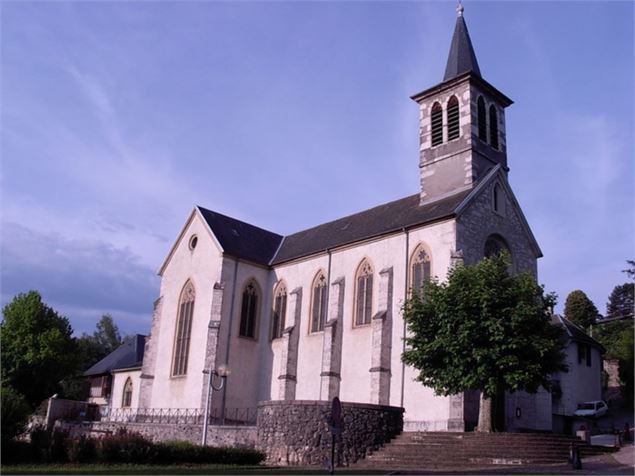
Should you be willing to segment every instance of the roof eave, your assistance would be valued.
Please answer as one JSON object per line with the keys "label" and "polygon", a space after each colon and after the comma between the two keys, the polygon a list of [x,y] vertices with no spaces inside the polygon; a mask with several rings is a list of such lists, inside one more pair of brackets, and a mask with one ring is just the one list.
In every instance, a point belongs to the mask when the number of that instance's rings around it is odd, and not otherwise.
{"label": "roof eave", "polygon": [[513,100],[508,97],[483,78],[472,71],[468,71],[450,79],[444,81],[430,88],[424,90],[410,97],[414,101],[419,103],[426,98],[453,87],[467,80],[481,87],[486,92],[495,98],[503,107],[507,107],[513,104]]}

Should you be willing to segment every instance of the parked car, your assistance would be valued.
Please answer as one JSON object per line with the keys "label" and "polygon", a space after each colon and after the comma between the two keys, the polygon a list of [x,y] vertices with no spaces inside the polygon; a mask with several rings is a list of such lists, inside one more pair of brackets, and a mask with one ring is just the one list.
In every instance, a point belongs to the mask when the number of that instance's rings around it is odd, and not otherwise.
{"label": "parked car", "polygon": [[602,416],[606,414],[608,410],[607,404],[603,401],[599,400],[600,401],[593,401],[585,402],[578,404],[577,408],[574,414],[576,416],[592,418],[596,418]]}

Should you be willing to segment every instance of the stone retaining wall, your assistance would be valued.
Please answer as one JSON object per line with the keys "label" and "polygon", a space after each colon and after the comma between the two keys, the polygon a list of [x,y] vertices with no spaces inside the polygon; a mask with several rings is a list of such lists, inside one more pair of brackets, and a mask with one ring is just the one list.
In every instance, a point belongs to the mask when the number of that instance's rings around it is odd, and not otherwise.
{"label": "stone retaining wall", "polygon": [[[330,459],[332,435],[328,425],[331,409],[331,403],[326,401],[294,401],[275,401],[261,402],[258,407],[258,418],[257,422],[258,438],[257,448],[267,454],[267,463],[278,465],[322,465]],[[401,432],[403,427],[403,408],[378,405],[342,402],[343,431],[336,446],[336,464],[348,465],[365,456],[370,451],[375,450]]]}
{"label": "stone retaining wall", "polygon": [[[98,437],[114,433],[123,427],[128,431],[138,433],[153,441],[180,440],[200,444],[202,439],[202,425],[196,425],[161,423],[103,422],[57,422],[56,428],[69,431],[73,436],[82,434]],[[212,446],[225,446],[254,448],[256,445],[257,431],[255,426],[210,426],[208,430],[207,445]]]}

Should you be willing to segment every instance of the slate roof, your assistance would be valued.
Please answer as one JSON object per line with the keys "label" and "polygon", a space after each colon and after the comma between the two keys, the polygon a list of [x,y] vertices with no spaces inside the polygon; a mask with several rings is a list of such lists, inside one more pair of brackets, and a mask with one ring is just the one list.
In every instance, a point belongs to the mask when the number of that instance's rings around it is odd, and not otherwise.
{"label": "slate roof", "polygon": [[255,226],[204,208],[199,206],[198,209],[204,218],[226,254],[267,266],[272,259],[282,240],[282,236]]}
{"label": "slate roof", "polygon": [[84,376],[92,376],[110,373],[112,370],[122,370],[132,368],[141,367],[143,359],[146,336],[138,334],[125,340],[123,344],[83,373]]}
{"label": "slate roof", "polygon": [[565,330],[567,334],[572,340],[600,348],[602,353],[605,353],[605,348],[597,341],[590,336],[581,328],[572,322],[561,316],[558,315],[554,317],[558,320],[557,321]]}
{"label": "slate roof", "polygon": [[280,235],[201,207],[197,207],[204,218],[226,254],[263,265],[275,265],[344,245],[443,219],[454,215],[456,209],[474,188],[470,188],[455,194],[447,198],[423,205],[419,205],[420,195],[416,194],[394,201],[284,237]]}
{"label": "slate roof", "polygon": [[443,81],[446,81],[465,73],[471,72],[480,77],[481,75],[474,50],[472,44],[465,21],[462,14],[462,8],[461,6],[456,22]]}
{"label": "slate roof", "polygon": [[330,222],[290,235],[285,237],[278,252],[272,262],[273,265],[304,256],[310,255],[324,250],[397,231],[406,228],[427,223],[451,216],[456,208],[473,189],[468,189],[445,199],[424,205],[419,205],[420,195],[416,194],[391,202]]}

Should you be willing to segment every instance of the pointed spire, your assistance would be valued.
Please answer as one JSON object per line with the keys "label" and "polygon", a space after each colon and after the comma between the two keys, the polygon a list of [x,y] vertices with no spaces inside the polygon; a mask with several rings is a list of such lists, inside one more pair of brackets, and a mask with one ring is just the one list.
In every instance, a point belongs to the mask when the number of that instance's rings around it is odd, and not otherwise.
{"label": "pointed spire", "polygon": [[457,19],[445,72],[444,81],[448,80],[467,72],[470,71],[479,76],[480,72],[474,51],[463,15],[464,8],[460,1],[459,2],[456,9],[457,13]]}

